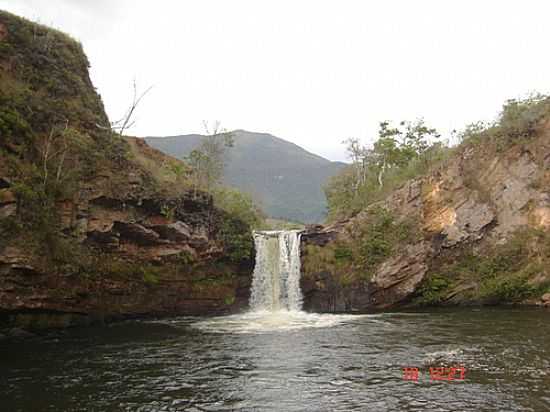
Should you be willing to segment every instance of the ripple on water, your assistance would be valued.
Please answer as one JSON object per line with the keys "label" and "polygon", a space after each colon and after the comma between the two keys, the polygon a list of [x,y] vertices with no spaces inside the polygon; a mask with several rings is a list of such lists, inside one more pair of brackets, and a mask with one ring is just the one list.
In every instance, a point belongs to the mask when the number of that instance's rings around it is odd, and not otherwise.
{"label": "ripple on water", "polygon": [[[181,318],[156,322],[133,322],[78,333],[59,343],[31,343],[0,352],[2,403],[1,409],[17,412],[31,410],[60,411],[64,410],[139,411],[319,411],[454,411],[458,410],[547,412],[550,408],[550,328],[544,327],[548,314],[540,312],[454,310],[447,312],[365,315],[323,315],[289,312],[275,313],[253,313],[215,318]],[[467,368],[466,379],[460,382],[431,382],[429,374],[431,365],[450,367],[461,363]],[[404,366],[419,367],[419,382],[403,381],[402,370]],[[7,355],[11,350],[19,356]]]}

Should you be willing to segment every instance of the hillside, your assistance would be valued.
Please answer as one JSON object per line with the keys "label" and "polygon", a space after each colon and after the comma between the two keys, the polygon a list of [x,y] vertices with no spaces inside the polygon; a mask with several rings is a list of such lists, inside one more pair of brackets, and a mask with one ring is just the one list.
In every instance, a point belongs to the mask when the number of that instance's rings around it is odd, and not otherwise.
{"label": "hillside", "polygon": [[520,101],[510,101],[504,106],[499,120],[486,126],[466,129],[462,143],[451,150],[443,162],[435,163],[431,169],[403,182],[388,193],[380,189],[381,199],[372,196],[362,210],[325,227],[311,227],[303,236],[303,270],[302,287],[308,309],[318,311],[361,311],[402,306],[525,304],[550,306],[550,97],[541,96]]}
{"label": "hillside", "polygon": [[[235,145],[229,151],[226,161],[225,183],[251,194],[262,206],[265,212],[271,217],[307,223],[321,222],[326,214],[326,201],[323,190],[325,183],[343,167],[343,163],[333,162],[311,153],[292,143],[268,134],[236,130],[234,134]],[[185,158],[200,143],[201,135],[184,135],[168,137],[146,137],[148,144],[164,152],[181,159]]]}
{"label": "hillside", "polygon": [[34,329],[79,324],[118,318],[172,314],[209,313],[234,309],[248,300],[241,293],[247,293],[253,245],[250,226],[227,211],[218,208],[209,194],[191,190],[192,170],[185,164],[150,147],[141,139],[120,136],[108,129],[109,122],[101,100],[89,78],[89,64],[80,44],[64,34],[0,10],[0,329],[18,326]]}

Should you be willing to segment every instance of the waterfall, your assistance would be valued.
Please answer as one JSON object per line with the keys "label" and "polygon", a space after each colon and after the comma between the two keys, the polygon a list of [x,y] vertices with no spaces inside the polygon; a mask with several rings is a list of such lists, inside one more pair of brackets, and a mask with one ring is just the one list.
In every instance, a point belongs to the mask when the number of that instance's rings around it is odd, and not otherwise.
{"label": "waterfall", "polygon": [[300,231],[263,231],[254,233],[254,238],[256,250],[256,259],[253,277],[250,306],[253,311],[277,311],[281,310],[300,311],[302,306],[302,296],[300,288]]}

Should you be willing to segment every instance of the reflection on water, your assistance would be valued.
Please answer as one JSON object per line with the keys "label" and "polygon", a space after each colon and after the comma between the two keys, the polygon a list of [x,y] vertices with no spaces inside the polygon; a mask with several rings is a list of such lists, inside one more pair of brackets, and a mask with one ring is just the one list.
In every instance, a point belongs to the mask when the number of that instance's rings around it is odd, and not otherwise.
{"label": "reflection on water", "polygon": [[[547,312],[528,310],[464,309],[432,312],[349,316],[302,314],[290,312],[275,314],[250,314],[217,318],[182,318],[159,322],[131,322],[100,329],[74,330],[60,341],[52,338],[0,346],[0,398],[3,411],[347,411],[546,411],[550,410],[550,330]],[[459,364],[467,367],[466,380],[450,382],[431,382],[428,373],[429,366],[453,366]],[[405,366],[420,367],[419,382],[403,381],[401,368]]]}

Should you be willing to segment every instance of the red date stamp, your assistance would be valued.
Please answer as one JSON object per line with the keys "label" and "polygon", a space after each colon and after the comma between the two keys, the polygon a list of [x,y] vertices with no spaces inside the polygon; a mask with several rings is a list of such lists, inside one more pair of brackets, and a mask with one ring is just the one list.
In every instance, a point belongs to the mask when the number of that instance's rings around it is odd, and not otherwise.
{"label": "red date stamp", "polygon": [[[429,367],[430,381],[453,381],[457,380],[464,381],[466,373],[466,368],[463,366],[455,366],[451,367]],[[418,381],[420,377],[420,369],[416,367],[402,367],[403,375],[403,380],[410,381]]]}

